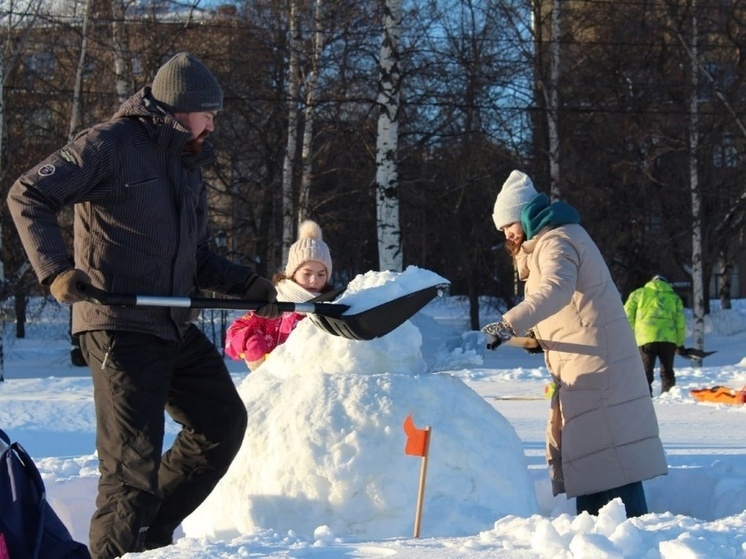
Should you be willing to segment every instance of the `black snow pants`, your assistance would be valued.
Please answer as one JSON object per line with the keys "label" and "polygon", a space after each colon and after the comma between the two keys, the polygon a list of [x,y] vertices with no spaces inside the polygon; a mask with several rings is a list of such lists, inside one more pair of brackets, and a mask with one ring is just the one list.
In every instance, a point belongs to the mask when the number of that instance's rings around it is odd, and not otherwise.
{"label": "black snow pants", "polygon": [[640,347],[641,356],[645,372],[652,396],[652,386],[654,379],[654,371],[657,357],[660,363],[660,376],[662,387],[661,393],[668,392],[675,384],[674,361],[677,345],[671,342],[651,342]]}
{"label": "black snow pants", "polygon": [[[96,441],[100,474],[96,507],[90,526],[90,549],[93,559],[112,559],[128,552],[137,552],[170,544],[175,530],[184,518],[199,506],[226,472],[242,443],[247,423],[246,411],[219,351],[196,326],[190,324],[182,342],[170,342],[148,334],[118,331],[94,331],[81,334],[81,347],[92,373],[97,424]],[[164,410],[182,427],[171,448],[162,454],[165,425]]]}

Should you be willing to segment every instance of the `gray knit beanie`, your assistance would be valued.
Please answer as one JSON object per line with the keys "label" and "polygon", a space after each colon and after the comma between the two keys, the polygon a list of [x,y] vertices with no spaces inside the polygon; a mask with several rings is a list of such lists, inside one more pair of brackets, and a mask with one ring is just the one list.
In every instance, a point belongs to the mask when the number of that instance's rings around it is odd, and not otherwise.
{"label": "gray knit beanie", "polygon": [[299,226],[299,239],[289,248],[288,259],[285,271],[286,277],[290,278],[305,262],[312,261],[319,262],[325,266],[330,279],[332,275],[332,262],[329,248],[322,238],[322,233],[318,224],[311,220],[306,220]]}
{"label": "gray knit beanie", "polygon": [[515,170],[513,170],[503,185],[494,205],[493,214],[493,220],[497,229],[501,230],[506,226],[520,221],[522,211],[529,202],[538,195],[530,178],[525,173]]}
{"label": "gray knit beanie", "polygon": [[171,112],[197,112],[221,110],[223,105],[223,92],[217,80],[204,64],[188,52],[182,52],[175,55],[158,70],[152,84],[151,91],[154,99]]}

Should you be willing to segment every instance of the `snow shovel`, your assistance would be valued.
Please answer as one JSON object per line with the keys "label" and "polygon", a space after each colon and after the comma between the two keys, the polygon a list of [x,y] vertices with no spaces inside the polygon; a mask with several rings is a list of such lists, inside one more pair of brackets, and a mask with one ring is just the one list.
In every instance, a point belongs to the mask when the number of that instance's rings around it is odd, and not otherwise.
{"label": "snow shovel", "polygon": [[688,348],[684,347],[682,351],[677,350],[678,355],[693,361],[701,361],[706,357],[711,355],[717,352],[716,350],[710,351],[701,350],[696,348]]}
{"label": "snow shovel", "polygon": [[[330,334],[354,340],[369,340],[384,336],[402,324],[436,296],[442,293],[444,285],[436,285],[422,289],[355,314],[347,315],[343,314],[351,308],[345,304],[322,302],[295,303],[287,302],[279,302],[275,303],[281,312],[295,312],[306,313],[315,325]],[[255,310],[267,304],[266,302],[235,299],[156,296],[146,296],[130,294],[112,294],[89,285],[79,285],[80,290],[88,293],[88,302],[110,306],[146,306],[233,310]]]}
{"label": "snow shovel", "polygon": [[[516,336],[502,343],[505,345],[522,348],[526,350],[538,347],[538,343],[535,338]],[[708,351],[700,350],[696,348],[683,348],[683,352],[677,350],[677,354],[688,359],[695,361],[700,361],[706,357],[718,352],[716,350]]]}

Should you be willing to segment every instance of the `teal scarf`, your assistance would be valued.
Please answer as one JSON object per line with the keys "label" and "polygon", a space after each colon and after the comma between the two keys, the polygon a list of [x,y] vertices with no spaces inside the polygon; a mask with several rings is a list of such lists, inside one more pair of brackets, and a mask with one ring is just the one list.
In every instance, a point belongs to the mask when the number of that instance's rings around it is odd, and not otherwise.
{"label": "teal scarf", "polygon": [[551,226],[555,227],[567,224],[576,224],[580,222],[580,217],[577,211],[571,206],[563,202],[559,202],[550,203],[549,197],[545,194],[541,193],[532,199],[523,209],[521,215],[521,224],[526,235],[526,240],[530,240],[543,228],[547,226]]}

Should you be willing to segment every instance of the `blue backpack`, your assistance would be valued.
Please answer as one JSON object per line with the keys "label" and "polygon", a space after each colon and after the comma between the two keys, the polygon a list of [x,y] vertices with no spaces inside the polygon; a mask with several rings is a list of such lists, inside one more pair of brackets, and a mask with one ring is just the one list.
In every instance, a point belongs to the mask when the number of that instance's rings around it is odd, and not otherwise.
{"label": "blue backpack", "polygon": [[90,553],[85,545],[74,540],[68,530],[47,501],[44,483],[35,464],[20,444],[16,442],[12,443],[6,433],[0,429],[0,533],[3,537],[10,559],[91,559]]}

